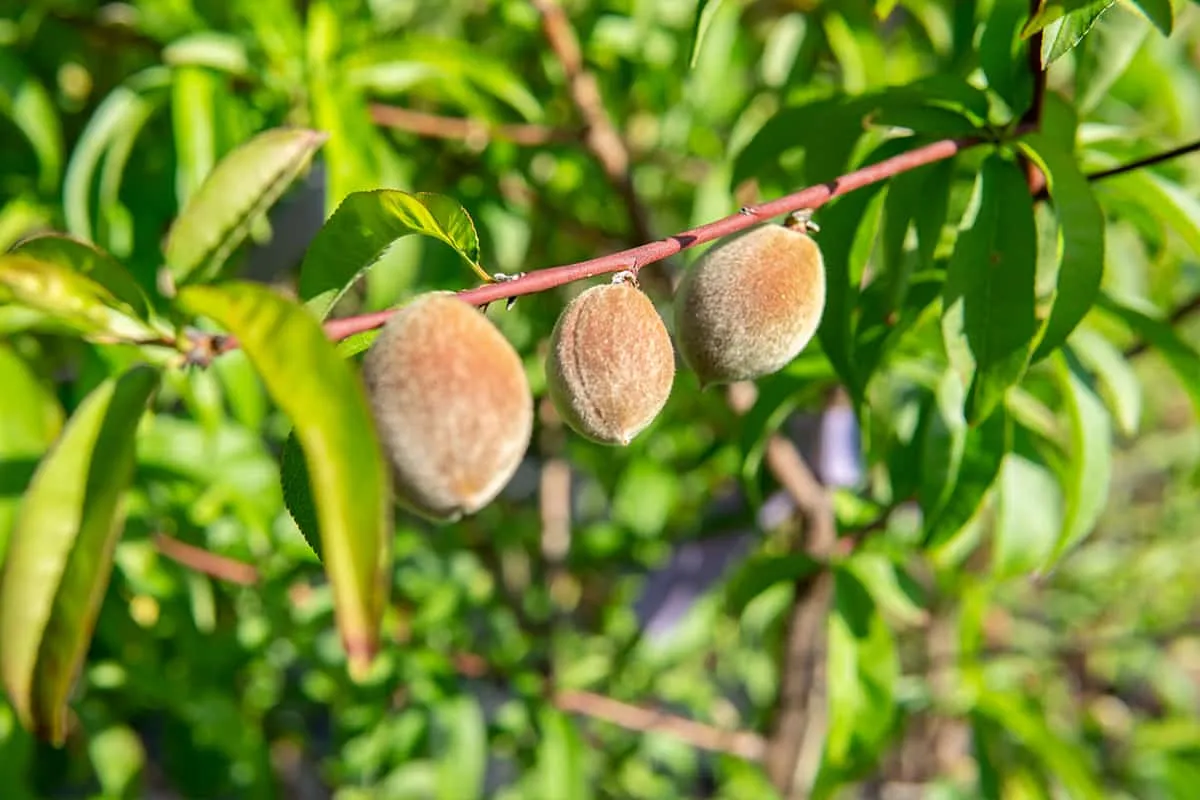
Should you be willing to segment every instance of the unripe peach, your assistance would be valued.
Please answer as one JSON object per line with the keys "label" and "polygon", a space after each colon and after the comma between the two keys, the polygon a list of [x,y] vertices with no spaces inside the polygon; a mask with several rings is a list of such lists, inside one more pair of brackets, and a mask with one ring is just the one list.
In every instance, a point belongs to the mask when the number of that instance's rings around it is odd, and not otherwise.
{"label": "unripe peach", "polygon": [[670,335],[650,300],[641,291],[626,282],[593,286],[576,297],[562,312],[552,333],[546,368],[549,395],[563,420],[580,435],[599,443],[626,445],[661,412],[669,397],[676,368]]}
{"label": "unripe peach", "polygon": [[750,380],[778,371],[798,355],[817,332],[825,302],[826,289],[824,261],[816,242],[804,231],[779,225],[768,225],[754,229],[707,252],[685,274],[673,299],[677,341],[686,364],[698,375],[702,386]]}
{"label": "unripe peach", "polygon": [[387,322],[363,360],[363,376],[383,448],[391,462],[398,500],[430,519],[448,521],[476,512],[494,499],[513,476],[530,443],[533,421],[533,399],[520,357],[496,327],[478,309],[448,293],[424,294],[397,311]]}

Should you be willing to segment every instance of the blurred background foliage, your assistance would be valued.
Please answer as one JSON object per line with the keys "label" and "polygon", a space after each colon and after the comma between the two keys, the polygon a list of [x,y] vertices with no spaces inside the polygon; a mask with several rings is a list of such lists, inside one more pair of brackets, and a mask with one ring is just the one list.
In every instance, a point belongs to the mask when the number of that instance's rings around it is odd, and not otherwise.
{"label": "blurred background foliage", "polygon": [[[75,705],[80,725],[62,750],[34,742],[0,706],[0,782],[6,797],[586,798],[773,797],[755,760],[697,749],[668,731],[643,732],[556,709],[543,684],[662,706],[715,727],[764,731],[773,715],[791,576],[762,570],[796,522],[752,457],[770,423],[745,424],[682,371],[666,413],[627,450],[598,447],[564,433],[545,409],[530,458],[501,499],[474,518],[442,529],[400,518],[386,652],[365,686],[349,682],[320,568],[283,507],[277,455],[289,428],[238,351],[205,370],[170,373],[152,416],[141,425],[130,513]],[[1017,452],[947,555],[922,550],[912,495],[938,477],[912,431],[939,382],[926,380],[938,325],[919,321],[856,408],[865,435],[841,443],[857,491],[837,494],[842,532],[862,539],[838,579],[841,661],[832,662],[825,782],[860,797],[1193,797],[1200,782],[1200,433],[1194,411],[1200,399],[1200,329],[1184,312],[1167,347],[1124,356],[1149,329],[1094,311],[1072,341],[1113,417],[1112,481],[1098,529],[1051,570],[1028,574],[1058,525],[1031,427],[1062,425],[1063,399],[1052,376],[1031,373]],[[582,124],[534,6],[524,0],[142,0],[0,0],[0,248],[47,228],[96,242],[154,287],[165,229],[218,160],[255,133],[279,125],[303,125],[330,132],[312,170],[257,227],[238,270],[288,291],[308,241],[348,192],[384,186],[453,196],[476,220],[488,269],[510,273],[581,260],[639,242],[627,205],[583,143]],[[813,1],[569,0],[565,5],[606,108],[628,141],[636,192],[659,236],[846,172],[882,139],[822,101],[950,74],[988,86],[987,121],[1000,125],[1020,117],[1033,83],[1012,34],[1029,13],[1026,2]],[[1167,3],[1107,4],[1086,39],[1049,68],[1046,123],[1077,117],[1076,155],[1085,171],[1103,170],[1193,140],[1200,132],[1200,7],[1180,1],[1169,38],[1145,14]],[[1200,159],[1192,156],[1094,184],[1106,220],[1106,293],[1125,307],[1165,316],[1200,293]],[[25,333],[10,307],[0,307],[1,542],[32,468],[79,400],[129,354],[124,347]],[[339,315],[386,308],[422,290],[463,288],[472,279],[449,248],[417,236],[400,239],[340,307]],[[523,298],[511,312],[491,315],[526,359],[535,394],[542,392],[541,348],[573,286]],[[815,348],[768,387],[803,411],[788,424],[801,441],[834,377]],[[565,459],[571,473],[570,548],[544,540],[538,487]],[[203,575],[165,557],[160,533],[255,567],[248,586]],[[951,229],[970,196],[969,154],[950,185]],[[689,70],[700,9],[705,35]]]}

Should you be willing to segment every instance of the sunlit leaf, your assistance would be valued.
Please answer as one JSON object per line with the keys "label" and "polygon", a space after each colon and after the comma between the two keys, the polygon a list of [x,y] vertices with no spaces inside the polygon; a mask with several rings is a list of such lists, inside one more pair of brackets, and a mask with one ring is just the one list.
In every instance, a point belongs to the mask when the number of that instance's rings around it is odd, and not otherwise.
{"label": "sunlit leaf", "polygon": [[22,502],[0,582],[0,664],[7,695],[26,727],[60,745],[67,733],[67,702],[88,647],[97,614],[110,577],[113,551],[124,524],[124,492],[132,476],[135,457],[135,430],[159,376],[149,367],[137,367],[121,376],[105,380],[78,407],[49,454],[41,461]]}
{"label": "sunlit leaf", "polygon": [[705,37],[724,0],[700,0],[696,7],[695,17],[692,29],[689,50],[689,69],[695,67]]}
{"label": "sunlit leaf", "polygon": [[969,390],[966,405],[967,420],[973,424],[985,418],[1001,403],[1008,388],[1019,381],[1027,366],[1037,330],[1035,315],[1036,241],[1033,206],[1024,176],[1016,164],[994,154],[984,162],[948,268],[943,299],[943,337],[950,360]]}
{"label": "sunlit leaf", "polygon": [[307,252],[300,269],[299,296],[320,319],[324,319],[341,297],[396,239],[413,234],[420,234],[440,240],[453,248],[482,279],[491,280],[479,264],[479,241],[472,219],[457,202],[446,196],[428,193],[411,194],[396,189],[352,193],[342,203],[317,234]]}
{"label": "sunlit leaf", "polygon": [[1046,467],[1015,453],[1010,453],[1004,458],[997,486],[997,500],[992,557],[992,570],[1000,579],[1024,574],[1045,564],[1056,546],[1063,519],[1063,498],[1055,475]]}
{"label": "sunlit leaf", "polygon": [[239,76],[247,75],[250,71],[250,62],[244,42],[234,35],[218,31],[197,31],[174,40],[163,49],[162,57],[165,63],[175,67],[201,67]]}
{"label": "sunlit leaf", "polygon": [[197,67],[184,66],[176,68],[172,85],[171,106],[176,156],[176,198],[181,207],[185,205],[211,171],[216,160],[216,95],[219,79],[209,70]]}
{"label": "sunlit leaf", "polygon": [[1098,396],[1070,369],[1064,358],[1056,366],[1070,424],[1070,448],[1062,476],[1064,503],[1062,528],[1051,556],[1051,561],[1061,558],[1093,530],[1107,504],[1112,474],[1112,440],[1111,419]]}
{"label": "sunlit leaf", "polygon": [[1117,424],[1118,429],[1124,436],[1134,436],[1138,430],[1142,414],[1143,390],[1140,380],[1130,363],[1121,351],[1104,337],[1094,331],[1081,328],[1076,331],[1069,343],[1069,349],[1094,375],[1101,393],[1108,405]]}
{"label": "sunlit leaf", "polygon": [[1043,45],[1041,55],[1041,63],[1044,69],[1079,45],[1091,31],[1096,23],[1114,4],[1115,0],[1093,0],[1051,22],[1045,27]]}
{"label": "sunlit leaf", "polygon": [[253,222],[272,205],[307,165],[326,137],[323,133],[309,130],[280,128],[261,133],[231,152],[216,165],[175,221],[169,233],[165,254],[172,275],[177,285],[196,278],[210,277],[213,270],[219,268],[247,235]]}
{"label": "sunlit leaf", "polygon": [[151,317],[150,304],[142,288],[121,263],[104,251],[88,243],[60,234],[42,234],[22,240],[10,252],[64,267],[68,267],[98,284],[110,293],[112,297],[137,318],[147,322]]}
{"label": "sunlit leaf", "polygon": [[925,522],[925,542],[927,547],[934,550],[946,548],[978,512],[999,474],[1004,456],[1011,446],[1011,421],[1005,409],[1000,408],[979,426],[970,429],[963,445],[963,457],[950,497],[937,514]]}
{"label": "sunlit leaf", "polygon": [[212,319],[231,331],[261,376],[269,394],[292,421],[311,476],[319,528],[321,554],[333,588],[337,619],[353,677],[362,678],[376,652],[391,560],[391,531],[386,512],[389,505],[389,479],[362,383],[352,364],[340,358],[315,319],[303,308],[258,285],[234,282],[210,287],[189,287],[179,293],[181,307]]}
{"label": "sunlit leaf", "polygon": [[487,764],[488,745],[485,719],[477,701],[470,696],[461,696],[441,704],[437,714],[440,723],[438,755],[437,800],[472,800],[483,796],[484,776]]}
{"label": "sunlit leaf", "polygon": [[1070,15],[1091,13],[1097,5],[1112,5],[1116,0],[1041,0],[1036,13],[1032,15],[1022,30],[1022,36],[1027,38],[1043,29],[1051,23]]}
{"label": "sunlit leaf", "polygon": [[1061,149],[1044,133],[1031,133],[1023,139],[1023,148],[1047,177],[1048,186],[1060,228],[1060,256],[1053,306],[1032,359],[1037,362],[1059,348],[1088,313],[1099,294],[1103,273],[1105,254],[1105,221],[1103,213],[1086,178],[1079,169],[1072,152]]}
{"label": "sunlit leaf", "polygon": [[1120,321],[1160,353],[1173,370],[1200,414],[1200,352],[1183,340],[1168,322],[1160,318],[1150,308],[1142,309],[1116,299],[1103,292],[1097,306]]}
{"label": "sunlit leaf", "polygon": [[[161,335],[139,319],[137,311],[87,274],[51,261],[41,260],[25,254],[0,255],[0,291],[6,290],[14,300],[44,315],[54,321],[89,337],[136,341],[157,340]],[[105,270],[109,266],[101,255],[92,263],[96,268],[95,274],[106,277]],[[46,249],[56,246],[47,242]]]}
{"label": "sunlit leaf", "polygon": [[540,789],[536,796],[537,800],[558,800],[563,797],[572,800],[590,800],[593,794],[586,767],[588,750],[572,719],[565,714],[549,706],[543,706],[539,716],[540,741],[537,758],[537,767]]}

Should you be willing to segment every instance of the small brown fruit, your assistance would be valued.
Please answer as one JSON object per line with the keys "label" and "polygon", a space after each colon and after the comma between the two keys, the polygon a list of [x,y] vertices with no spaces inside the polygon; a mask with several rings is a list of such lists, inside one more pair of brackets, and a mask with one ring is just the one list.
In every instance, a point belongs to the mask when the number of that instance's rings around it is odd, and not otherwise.
{"label": "small brown fruit", "polygon": [[676,369],[670,335],[650,300],[635,286],[622,282],[591,287],[575,298],[562,312],[552,333],[546,368],[549,395],[563,420],[580,435],[599,443],[626,445],[655,419],[669,398]]}
{"label": "small brown fruit", "polygon": [[674,298],[676,336],[683,358],[705,386],[757,378],[781,370],[804,349],[818,329],[825,302],[826,288],[823,257],[814,239],[800,230],[778,225],[760,227],[711,249],[685,273]]}
{"label": "small brown fruit", "polygon": [[383,448],[391,462],[398,500],[430,519],[451,521],[476,512],[494,499],[513,476],[530,443],[533,421],[533,399],[520,357],[496,327],[478,309],[446,292],[422,295],[394,313],[363,359],[363,375]]}

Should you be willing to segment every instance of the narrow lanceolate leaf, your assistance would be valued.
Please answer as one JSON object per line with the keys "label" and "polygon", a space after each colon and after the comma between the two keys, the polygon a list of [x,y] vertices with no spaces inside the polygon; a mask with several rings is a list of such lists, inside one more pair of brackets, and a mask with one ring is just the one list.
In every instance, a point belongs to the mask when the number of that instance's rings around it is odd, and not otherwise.
{"label": "narrow lanceolate leaf", "polygon": [[138,318],[144,320],[150,320],[150,305],[146,295],[132,274],[119,262],[108,253],[86,242],[61,234],[44,234],[25,239],[12,249],[11,253],[24,255],[43,261],[67,267],[99,284]]}
{"label": "narrow lanceolate leaf", "polygon": [[299,282],[300,298],[323,320],[339,299],[361,274],[371,266],[395,240],[411,234],[422,234],[439,240],[451,246],[484,281],[492,280],[479,264],[479,241],[472,219],[453,198],[429,193],[409,193],[397,190],[375,190],[351,193],[346,198],[317,234],[310,246],[301,267]]}
{"label": "narrow lanceolate leaf", "polygon": [[1069,350],[1094,376],[1101,393],[1107,403],[1119,431],[1124,436],[1131,437],[1137,434],[1141,419],[1143,400],[1143,385],[1130,362],[1119,349],[1098,332],[1084,328],[1076,331],[1069,342]]}
{"label": "narrow lanceolate leaf", "polygon": [[1080,44],[1088,35],[1102,16],[1114,5],[1115,0],[1090,0],[1071,12],[1047,25],[1045,29],[1041,58],[1043,68],[1047,67]]}
{"label": "narrow lanceolate leaf", "polygon": [[231,331],[262,378],[269,394],[292,421],[312,484],[320,535],[320,551],[334,591],[335,609],[352,676],[363,676],[377,649],[391,555],[391,532],[387,522],[390,483],[363,387],[353,365],[341,358],[308,311],[259,285],[235,282],[209,287],[189,287],[180,292],[179,304],[192,313],[209,317]]}
{"label": "narrow lanceolate leaf", "polygon": [[1059,262],[1055,294],[1051,314],[1042,329],[1041,338],[1032,360],[1040,360],[1061,347],[1095,302],[1102,282],[1105,253],[1105,222],[1102,210],[1086,178],[1079,169],[1072,153],[1062,148],[1043,133],[1032,133],[1023,139],[1022,148],[1037,164],[1045,175],[1060,227]]}
{"label": "narrow lanceolate leaf", "polygon": [[123,496],[134,470],[136,426],[158,381],[158,372],[141,365],[119,377],[106,380],[83,401],[48,455],[42,460],[23,499],[0,581],[0,666],[7,695],[25,726],[59,745],[65,740],[67,723],[67,701],[90,641],[99,607],[110,578],[113,552],[123,525]]}
{"label": "narrow lanceolate leaf", "polygon": [[1072,548],[1092,531],[1106,505],[1112,470],[1112,431],[1111,418],[1099,397],[1068,366],[1064,356],[1058,365],[1058,376],[1069,421],[1070,451],[1061,478],[1064,500],[1064,508],[1062,528],[1050,560],[1055,561]]}
{"label": "narrow lanceolate leaf", "polygon": [[538,790],[533,794],[537,800],[589,800],[594,796],[586,769],[587,757],[590,749],[586,747],[571,718],[552,706],[543,705],[539,716],[540,742],[537,755]]}
{"label": "narrow lanceolate leaf", "polygon": [[692,30],[689,61],[689,69],[695,68],[705,36],[724,0],[701,0],[698,4]]}
{"label": "narrow lanceolate leaf", "polygon": [[438,710],[437,716],[441,723],[437,732],[440,754],[437,776],[437,800],[474,800],[483,796],[488,747],[486,721],[479,703],[473,697],[464,695],[447,701]]}
{"label": "narrow lanceolate leaf", "polygon": [[925,546],[935,550],[953,545],[955,538],[972,520],[979,511],[999,475],[1004,455],[1011,447],[1011,419],[1005,409],[1001,408],[980,425],[969,430],[962,446],[962,460],[954,477],[954,484],[946,502],[925,524]]}
{"label": "narrow lanceolate leaf", "polygon": [[1171,0],[1132,0],[1132,5],[1139,9],[1154,25],[1164,36],[1170,36],[1173,30],[1174,12]]}
{"label": "narrow lanceolate leaf", "polygon": [[992,569],[994,574],[1001,579],[1024,575],[1045,563],[1054,550],[1062,518],[1063,498],[1055,475],[1045,466],[1014,453],[1008,453],[1004,459],[998,482],[995,523],[993,532]]}
{"label": "narrow lanceolate leaf", "polygon": [[65,326],[91,338],[141,341],[158,337],[157,333],[139,318],[138,310],[88,275],[57,263],[22,254],[0,255],[0,293],[9,295],[13,301],[36,311],[51,321]]}
{"label": "narrow lanceolate leaf", "polygon": [[62,410],[50,387],[41,382],[28,363],[6,344],[0,343],[0,424],[0,563],[2,563],[21,498],[24,494],[38,462],[60,432],[63,420]]}
{"label": "narrow lanceolate leaf", "polygon": [[21,60],[6,50],[0,50],[0,116],[7,117],[26,138],[37,159],[39,176],[39,187],[44,193],[56,190],[62,167],[63,149],[61,126],[55,106],[50,94]]}
{"label": "narrow lanceolate leaf", "polygon": [[1169,322],[1158,317],[1149,309],[1140,309],[1119,301],[1106,294],[1102,293],[1098,306],[1119,320],[1161,354],[1178,378],[1200,414],[1200,352],[1182,339]]}
{"label": "narrow lanceolate leaf", "polygon": [[219,162],[190,199],[170,230],[165,256],[176,284],[207,275],[220,266],[249,233],[254,221],[272,205],[307,165],[327,135],[309,129],[270,129],[241,145]]}
{"label": "narrow lanceolate leaf", "polygon": [[943,300],[942,332],[950,361],[969,389],[966,405],[967,420],[973,424],[987,417],[1000,404],[1008,388],[1019,381],[1027,367],[1037,327],[1035,315],[1036,241],[1033,206],[1024,175],[1015,163],[993,154],[984,162],[975,187],[975,191],[947,271]]}
{"label": "narrow lanceolate leaf", "polygon": [[116,144],[139,130],[154,112],[163,90],[170,84],[170,70],[157,65],[136,74],[110,92],[92,113],[72,152],[64,178],[63,209],[68,231],[85,240],[93,240],[91,195],[101,161],[108,162],[107,155]]}

